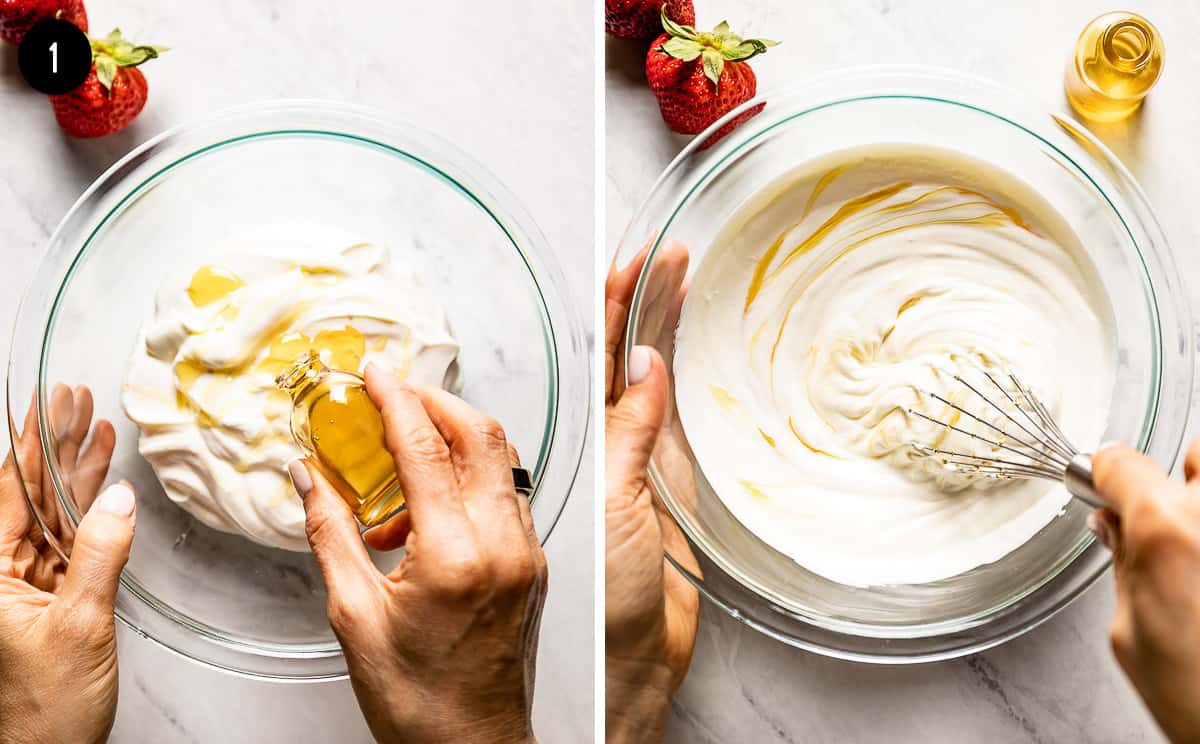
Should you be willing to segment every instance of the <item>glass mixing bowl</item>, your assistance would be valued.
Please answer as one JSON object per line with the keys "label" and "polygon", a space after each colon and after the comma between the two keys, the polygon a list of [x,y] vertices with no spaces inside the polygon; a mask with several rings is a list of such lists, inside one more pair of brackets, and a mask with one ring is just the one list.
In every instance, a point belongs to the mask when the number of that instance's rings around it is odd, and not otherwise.
{"label": "glass mixing bowl", "polygon": [[[311,555],[273,549],[205,527],[167,499],[149,464],[138,454],[138,428],[126,418],[119,403],[122,383],[140,326],[151,313],[155,293],[166,275],[204,265],[233,241],[275,230],[349,235],[391,246],[394,261],[407,263],[440,298],[462,347],[463,398],[501,421],[534,478],[532,510],[537,532],[544,543],[565,505],[580,461],[589,414],[589,371],[585,334],[549,245],[513,196],[481,167],[451,145],[420,129],[391,122],[370,112],[337,104],[290,102],[252,106],[167,132],[133,151],[95,182],[64,218],[19,309],[9,368],[9,415],[14,444],[39,435],[61,509],[75,524],[88,494],[76,494],[54,452],[47,398],[57,383],[90,386],[98,415],[114,423],[117,443],[107,480],[128,479],[139,494],[137,534],[117,602],[117,615],[134,630],[185,656],[235,673],[288,680],[328,679],[345,675],[345,663],[325,617],[325,588]],[[38,431],[20,430],[29,400],[37,401]],[[39,519],[56,506],[33,497]],[[398,557],[377,556],[383,566]],[[69,558],[69,544],[55,546]]]}
{"label": "glass mixing bowl", "polygon": [[[954,149],[1018,176],[1055,207],[1089,252],[1114,309],[1117,371],[1105,440],[1129,442],[1174,468],[1188,416],[1193,370],[1189,312],[1164,235],[1134,179],[1105,147],[1075,123],[1021,105],[1019,96],[980,80],[935,69],[890,67],[847,70],[747,103],[704,132],[669,165],[628,227],[614,259],[623,266],[648,244],[651,248],[633,298],[624,353],[640,343],[657,347],[671,367],[682,289],[724,224],[749,198],[806,160],[867,144],[902,143]],[[785,642],[830,656],[881,663],[905,663],[961,656],[997,644],[1035,627],[1086,589],[1109,565],[1109,552],[1095,542],[1085,524],[1088,508],[1075,502],[1024,545],[999,561],[938,582],[862,589],[838,584],[805,569],[758,539],[723,506],[694,460],[676,413],[671,412],[650,464],[651,482],[687,538],[692,553],[667,556],[706,597],[746,624]],[[762,112],[707,149],[702,147],[723,124],[762,102]]]}

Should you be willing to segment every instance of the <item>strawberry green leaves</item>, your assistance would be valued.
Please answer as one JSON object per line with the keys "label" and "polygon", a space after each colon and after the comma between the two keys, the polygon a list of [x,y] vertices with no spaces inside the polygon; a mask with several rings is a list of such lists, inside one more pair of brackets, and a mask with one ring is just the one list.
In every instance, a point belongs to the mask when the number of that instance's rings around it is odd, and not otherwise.
{"label": "strawberry green leaves", "polygon": [[766,52],[769,47],[776,46],[779,42],[763,39],[744,39],[731,31],[728,23],[723,21],[710,32],[697,32],[693,27],[677,23],[667,16],[664,7],[661,17],[663,27],[670,38],[659,47],[660,51],[682,61],[689,62],[700,58],[706,76],[717,88],[726,61],[741,62]]}
{"label": "strawberry green leaves", "polygon": [[684,61],[691,61],[696,59],[703,53],[704,49],[700,44],[694,41],[682,38],[672,37],[662,45],[662,50],[671,56]]}
{"label": "strawberry green leaves", "polygon": [[95,56],[96,76],[106,90],[111,90],[112,84],[116,74],[118,66],[116,62],[112,57],[105,55]]}
{"label": "strawberry green leaves", "polygon": [[169,51],[166,47],[135,45],[123,38],[119,29],[115,29],[104,39],[91,38],[91,43],[97,78],[106,90],[110,91],[119,67],[135,67],[151,59],[157,58],[161,52]]}
{"label": "strawberry green leaves", "polygon": [[719,80],[724,68],[725,59],[720,51],[712,48],[707,48],[703,53],[702,63],[706,77],[714,83],[714,87],[719,89]]}
{"label": "strawberry green leaves", "polygon": [[663,28],[673,39],[678,38],[693,41],[698,41],[699,36],[693,27],[677,23],[668,17],[664,6],[660,11]]}
{"label": "strawberry green leaves", "polygon": [[777,46],[778,42],[768,40],[754,39],[749,39],[724,52],[725,58],[731,61],[743,61],[755,56],[766,52],[769,47]]}

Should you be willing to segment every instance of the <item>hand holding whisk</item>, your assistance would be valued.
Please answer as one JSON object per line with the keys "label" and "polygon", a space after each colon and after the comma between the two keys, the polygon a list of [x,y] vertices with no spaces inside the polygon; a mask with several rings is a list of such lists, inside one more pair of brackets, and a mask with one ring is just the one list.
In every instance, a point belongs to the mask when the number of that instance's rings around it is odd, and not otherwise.
{"label": "hand holding whisk", "polygon": [[907,409],[910,414],[988,446],[991,450],[984,454],[975,454],[914,442],[910,444],[914,451],[960,473],[999,480],[1038,478],[1062,482],[1072,496],[1093,507],[1103,506],[1094,489],[1090,454],[1082,453],[1069,441],[1041,401],[1010,371],[1004,373],[1011,385],[1011,391],[998,382],[992,373],[981,369],[980,373],[991,384],[976,386],[955,374],[955,380],[1002,416],[998,423],[991,422],[943,396],[932,392],[923,392],[962,415],[985,427],[977,431],[971,431],[951,422],[942,421],[914,409]]}

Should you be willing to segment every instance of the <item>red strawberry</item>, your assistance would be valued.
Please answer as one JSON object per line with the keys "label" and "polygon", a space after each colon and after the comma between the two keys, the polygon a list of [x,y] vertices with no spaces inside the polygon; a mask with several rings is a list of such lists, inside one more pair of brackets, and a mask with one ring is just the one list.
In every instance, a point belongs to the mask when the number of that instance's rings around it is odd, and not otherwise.
{"label": "red strawberry", "polygon": [[19,44],[31,27],[39,21],[58,17],[73,23],[86,33],[88,29],[88,22],[83,0],[0,0],[0,38],[14,44]]}
{"label": "red strawberry", "polygon": [[[754,96],[756,92],[756,77],[746,60],[764,52],[777,42],[759,39],[744,39],[730,32],[728,24],[723,22],[710,32],[698,32],[692,27],[675,23],[664,15],[661,21],[666,32],[653,42],[647,57],[646,74],[651,88],[657,97],[663,119],[673,131],[685,134],[698,134],[726,113]],[[709,146],[759,110],[754,109],[716,133],[703,146]]]}
{"label": "red strawberry", "polygon": [[115,30],[104,40],[92,39],[93,59],[92,69],[82,85],[67,94],[50,96],[59,125],[68,135],[76,137],[98,137],[117,132],[130,123],[142,110],[147,100],[148,86],[145,77],[136,66],[156,57],[166,48],[149,46],[135,46],[122,38],[119,30]]}
{"label": "red strawberry", "polygon": [[664,13],[677,23],[691,25],[695,24],[695,13],[692,0],[605,0],[605,26],[607,33],[622,38],[652,40],[663,30],[659,14]]}

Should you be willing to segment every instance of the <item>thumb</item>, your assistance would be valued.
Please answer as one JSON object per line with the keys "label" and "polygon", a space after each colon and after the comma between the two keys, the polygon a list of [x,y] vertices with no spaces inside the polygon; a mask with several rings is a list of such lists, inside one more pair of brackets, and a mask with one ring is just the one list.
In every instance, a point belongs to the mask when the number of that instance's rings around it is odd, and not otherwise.
{"label": "thumb", "polygon": [[1173,486],[1167,475],[1157,463],[1146,455],[1130,447],[1122,445],[1111,445],[1102,448],[1092,456],[1093,481],[1097,493],[1102,501],[1119,517],[1125,515],[1134,503],[1143,499],[1159,500],[1165,497]]}
{"label": "thumb", "polygon": [[125,481],[109,487],[103,491],[82,518],[75,536],[62,592],[66,599],[80,605],[89,605],[108,614],[113,613],[121,572],[128,560],[134,535],[136,516],[136,504],[134,492]]}
{"label": "thumb", "polygon": [[322,574],[331,601],[336,601],[346,608],[360,606],[372,595],[376,580],[381,574],[371,561],[359,532],[357,521],[345,502],[313,464],[305,460],[297,459],[288,464],[288,472],[303,503],[306,515],[306,534],[315,559]]}
{"label": "thumb", "polygon": [[665,363],[657,350],[646,346],[635,346],[629,357],[629,383],[614,406],[608,411],[606,421],[606,487],[611,494],[631,494],[640,488],[645,478],[645,472],[667,409],[668,384]]}

